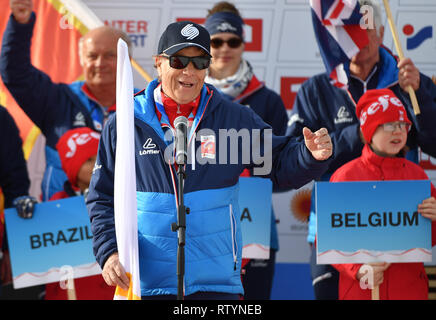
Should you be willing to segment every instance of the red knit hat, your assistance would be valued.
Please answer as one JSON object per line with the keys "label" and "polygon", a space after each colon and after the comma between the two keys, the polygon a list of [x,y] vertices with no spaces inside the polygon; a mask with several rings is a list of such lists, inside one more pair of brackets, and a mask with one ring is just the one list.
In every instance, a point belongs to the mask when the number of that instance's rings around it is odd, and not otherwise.
{"label": "red knit hat", "polygon": [[373,90],[368,90],[359,100],[356,107],[356,114],[360,121],[360,127],[367,143],[371,142],[372,137],[378,126],[385,123],[399,121],[411,124],[410,120],[408,119],[406,110],[401,102],[390,89],[375,89]]}
{"label": "red knit hat", "polygon": [[59,140],[56,146],[61,160],[62,167],[72,185],[77,187],[77,176],[81,167],[88,159],[97,154],[100,134],[87,127],[82,127],[67,131]]}

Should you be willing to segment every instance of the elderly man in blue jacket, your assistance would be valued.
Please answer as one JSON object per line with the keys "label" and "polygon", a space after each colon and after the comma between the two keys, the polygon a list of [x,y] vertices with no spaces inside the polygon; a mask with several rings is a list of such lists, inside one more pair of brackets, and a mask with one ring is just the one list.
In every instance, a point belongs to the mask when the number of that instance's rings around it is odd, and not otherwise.
{"label": "elderly man in blue jacket", "polygon": [[[304,142],[297,142],[293,138],[273,135],[270,127],[250,109],[223,98],[218,90],[204,81],[210,61],[210,35],[204,27],[189,21],[171,23],[160,37],[155,63],[159,77],[148,85],[146,89],[135,96],[134,104],[135,124],[135,150],[137,182],[138,228],[141,292],[142,299],[173,299],[178,291],[176,271],[177,267],[177,234],[171,231],[171,225],[177,221],[177,190],[175,180],[177,163],[172,162],[171,153],[175,117],[183,116],[189,119],[188,153],[197,155],[185,165],[184,202],[191,212],[186,217],[186,255],[184,293],[186,299],[238,299],[243,292],[240,270],[241,266],[242,246],[238,200],[238,179],[243,169],[258,169],[261,176],[271,178],[278,186],[296,188],[318,177],[327,169],[333,147],[326,128],[313,132],[307,128],[303,128]],[[116,132],[116,116],[111,116],[102,133],[95,170],[91,182],[87,203],[93,235],[94,252],[103,272],[103,276],[108,284],[127,289],[129,281],[118,258],[114,220],[114,179]],[[222,132],[239,134],[242,130],[251,133],[251,143],[234,148],[222,147],[224,140],[230,137]],[[271,158],[270,165],[261,162],[261,155],[263,159]],[[236,149],[237,162],[230,153]]]}
{"label": "elderly man in blue jacket", "polygon": [[49,200],[54,193],[63,190],[63,184],[67,178],[61,167],[59,156],[56,150],[56,144],[61,136],[67,131],[74,128],[87,126],[96,131],[101,131],[104,124],[109,114],[115,110],[116,74],[116,66],[117,42],[120,37],[130,45],[130,39],[124,32],[105,26],[91,30],[80,40],[79,53],[80,62],[83,68],[84,81],[77,81],[70,84],[52,82],[48,75],[32,66],[30,59],[31,40],[36,19],[33,9],[32,0],[9,0],[12,13],[3,36],[0,60],[0,73],[4,83],[20,107],[40,129],[46,138],[46,167],[42,184],[43,200]]}
{"label": "elderly man in blue jacket", "polygon": [[[302,139],[301,129],[307,127],[314,131],[323,126],[328,129],[334,144],[335,148],[328,170],[321,179],[328,181],[334,171],[347,162],[361,155],[363,144],[359,132],[359,121],[355,114],[355,107],[358,100],[368,89],[390,88],[406,107],[408,118],[414,123],[408,137],[407,146],[409,150],[407,158],[418,163],[418,146],[424,152],[436,158],[436,131],[434,127],[436,120],[436,88],[431,79],[420,73],[409,57],[398,62],[393,54],[382,45],[384,33],[382,22],[380,6],[373,0],[359,0],[361,6],[367,5],[373,8],[375,28],[367,30],[369,40],[369,44],[351,59],[349,66],[350,74],[348,92],[331,85],[328,74],[324,73],[314,76],[304,83],[297,94],[288,125],[287,134]],[[328,265],[316,265],[315,256],[316,250],[312,250],[311,262],[313,283],[316,299],[337,299],[338,291],[338,275],[336,270]],[[415,91],[422,114],[415,116],[407,88],[410,84]],[[315,241],[316,223],[315,212],[312,208],[310,219],[308,240],[312,245]]]}

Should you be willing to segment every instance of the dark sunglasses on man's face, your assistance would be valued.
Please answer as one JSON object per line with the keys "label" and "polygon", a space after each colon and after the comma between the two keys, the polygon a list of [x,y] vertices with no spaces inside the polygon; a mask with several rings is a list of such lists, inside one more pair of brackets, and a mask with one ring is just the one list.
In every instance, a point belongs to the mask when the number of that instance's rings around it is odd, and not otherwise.
{"label": "dark sunglasses on man's face", "polygon": [[219,48],[225,43],[231,48],[236,48],[240,47],[242,43],[242,39],[238,37],[233,37],[227,40],[224,40],[220,38],[215,38],[211,39],[210,44],[214,49],[218,49]]}
{"label": "dark sunglasses on man's face", "polygon": [[192,62],[195,68],[199,70],[202,70],[208,68],[210,64],[210,57],[206,56],[197,56],[193,57],[181,56],[162,56],[164,57],[168,59],[169,59],[169,66],[175,69],[183,69],[187,67],[190,62]]}

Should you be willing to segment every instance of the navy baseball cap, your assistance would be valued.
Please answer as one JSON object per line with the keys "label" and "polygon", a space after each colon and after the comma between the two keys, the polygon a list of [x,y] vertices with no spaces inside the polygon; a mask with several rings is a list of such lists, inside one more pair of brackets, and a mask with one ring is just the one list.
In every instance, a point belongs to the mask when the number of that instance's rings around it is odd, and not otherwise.
{"label": "navy baseball cap", "polygon": [[210,35],[204,27],[191,21],[181,21],[169,24],[159,40],[157,54],[163,54],[172,55],[184,48],[192,46],[198,47],[211,57],[210,50]]}

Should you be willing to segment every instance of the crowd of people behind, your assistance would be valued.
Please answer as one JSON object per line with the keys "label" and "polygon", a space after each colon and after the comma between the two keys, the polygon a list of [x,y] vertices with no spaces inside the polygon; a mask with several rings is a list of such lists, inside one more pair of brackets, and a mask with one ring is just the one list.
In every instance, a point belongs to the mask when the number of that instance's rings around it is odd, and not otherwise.
{"label": "crowd of people behind", "polygon": [[[367,30],[369,42],[349,63],[349,89],[345,90],[334,87],[326,73],[313,76],[299,89],[289,120],[282,99],[255,76],[251,64],[243,56],[245,47],[242,15],[233,4],[225,1],[215,4],[208,12],[204,26],[188,21],[170,23],[161,35],[154,61],[158,77],[135,95],[135,142],[141,149],[145,141],[150,141],[161,154],[174,140],[174,119],[183,116],[189,120],[188,148],[202,148],[202,141],[190,138],[203,128],[215,132],[216,138],[206,138],[219,146],[218,130],[223,129],[261,130],[263,136],[271,129],[272,171],[262,176],[272,181],[274,191],[296,189],[312,181],[412,180],[429,178],[418,165],[418,148],[436,158],[436,84],[418,70],[411,59],[398,60],[383,44],[384,29],[379,5],[371,0],[359,0],[360,4],[374,7],[375,28]],[[85,80],[69,84],[53,82],[48,75],[32,66],[30,59],[31,40],[36,17],[30,0],[10,0],[11,15],[3,37],[0,55],[0,73],[2,80],[20,107],[41,130],[46,139],[46,168],[42,185],[42,199],[35,199],[28,194],[30,183],[17,126],[5,108],[0,106],[0,130],[7,139],[0,146],[0,185],[4,199],[4,208],[15,207],[21,219],[31,219],[35,204],[42,200],[47,201],[85,195],[93,236],[93,250],[103,274],[74,280],[77,299],[113,299],[116,286],[128,290],[129,280],[118,256],[114,220],[114,175],[116,147],[116,92],[117,42],[120,37],[131,47],[129,37],[122,31],[106,26],[91,30],[80,41],[79,54]],[[271,211],[270,259],[242,259],[242,243],[237,198],[239,176],[251,177],[260,160],[253,154],[248,164],[208,163],[193,167],[186,164],[185,205],[191,209],[187,219],[186,270],[184,290],[185,299],[268,300],[271,296],[276,254],[279,248],[275,214]],[[178,164],[167,164],[163,156],[136,157],[139,251],[141,286],[141,299],[176,299],[177,235],[168,228],[177,217],[176,189],[173,183]],[[311,277],[316,299],[370,299],[370,292],[358,286],[366,265],[316,265],[316,212],[312,198],[308,240],[311,246]],[[370,264],[382,299],[427,299],[428,283],[423,263]],[[2,220],[0,230],[2,298],[67,299],[67,292],[57,283],[13,291],[7,240]],[[436,189],[432,186],[432,196],[417,207],[419,213],[436,223]],[[415,90],[422,114],[415,116],[407,90],[408,85]],[[216,148],[213,157],[219,160],[222,151]],[[378,103],[386,112],[376,112]],[[204,224],[206,214],[210,223]]]}

